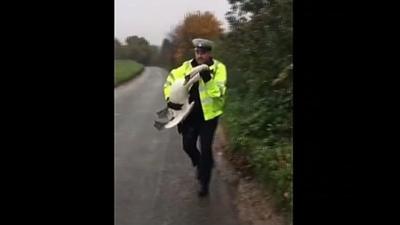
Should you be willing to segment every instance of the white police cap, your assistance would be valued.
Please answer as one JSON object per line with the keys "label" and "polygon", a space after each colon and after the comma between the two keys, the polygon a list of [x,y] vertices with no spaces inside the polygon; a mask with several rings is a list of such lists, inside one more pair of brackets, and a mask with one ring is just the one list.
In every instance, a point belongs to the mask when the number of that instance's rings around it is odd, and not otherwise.
{"label": "white police cap", "polygon": [[197,39],[193,39],[192,42],[194,46],[194,47],[198,48],[202,48],[206,49],[211,50],[213,46],[213,42],[209,40],[200,38],[195,38]]}

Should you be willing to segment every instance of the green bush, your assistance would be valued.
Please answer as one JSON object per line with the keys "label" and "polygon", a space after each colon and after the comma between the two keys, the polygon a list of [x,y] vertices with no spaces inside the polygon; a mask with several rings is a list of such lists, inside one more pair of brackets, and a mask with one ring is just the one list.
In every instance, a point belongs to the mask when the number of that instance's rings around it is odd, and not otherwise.
{"label": "green bush", "polygon": [[[228,72],[228,86],[225,113],[223,118],[228,130],[233,151],[238,151],[245,154],[248,159],[252,169],[260,180],[273,190],[277,200],[281,203],[283,209],[291,212],[292,202],[292,84],[292,7],[292,0],[265,1],[249,0],[229,0],[235,4],[227,15],[231,26],[231,32],[225,34],[223,38],[216,43],[215,56],[226,64]],[[249,12],[253,14],[248,20],[242,16]]]}

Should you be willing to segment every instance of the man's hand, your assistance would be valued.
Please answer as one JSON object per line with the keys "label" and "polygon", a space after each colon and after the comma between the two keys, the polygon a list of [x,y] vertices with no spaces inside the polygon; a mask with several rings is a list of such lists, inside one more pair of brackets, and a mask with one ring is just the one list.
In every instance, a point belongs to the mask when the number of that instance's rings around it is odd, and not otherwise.
{"label": "man's hand", "polygon": [[184,104],[179,104],[173,103],[169,101],[168,100],[167,105],[168,107],[173,109],[176,110],[181,110],[183,105]]}
{"label": "man's hand", "polygon": [[213,71],[208,70],[204,70],[199,73],[204,82],[208,82],[211,78],[211,72]]}

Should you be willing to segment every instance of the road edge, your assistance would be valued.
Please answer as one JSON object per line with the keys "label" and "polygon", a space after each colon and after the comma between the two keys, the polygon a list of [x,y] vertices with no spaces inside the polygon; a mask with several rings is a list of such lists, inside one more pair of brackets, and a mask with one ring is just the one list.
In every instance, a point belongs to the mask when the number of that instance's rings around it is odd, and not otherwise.
{"label": "road edge", "polygon": [[253,225],[279,225],[292,224],[287,222],[285,217],[278,211],[276,205],[273,200],[272,194],[268,193],[262,187],[253,177],[248,175],[248,174],[238,170],[229,160],[229,144],[225,130],[221,123],[217,129],[214,141],[214,153],[216,161],[216,169],[220,177],[232,187],[233,192],[234,204],[237,209],[240,222]]}

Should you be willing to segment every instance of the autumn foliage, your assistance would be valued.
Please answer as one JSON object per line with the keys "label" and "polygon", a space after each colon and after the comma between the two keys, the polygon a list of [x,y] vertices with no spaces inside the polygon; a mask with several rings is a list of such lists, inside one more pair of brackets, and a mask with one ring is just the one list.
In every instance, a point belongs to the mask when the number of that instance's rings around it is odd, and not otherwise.
{"label": "autumn foliage", "polygon": [[179,65],[183,61],[193,57],[193,48],[191,40],[195,38],[206,38],[212,40],[218,39],[222,35],[223,29],[221,26],[222,25],[213,14],[207,11],[203,13],[199,11],[186,14],[182,23],[177,26],[170,34],[170,39],[172,43],[173,48],[172,55],[172,63],[174,66]]}

